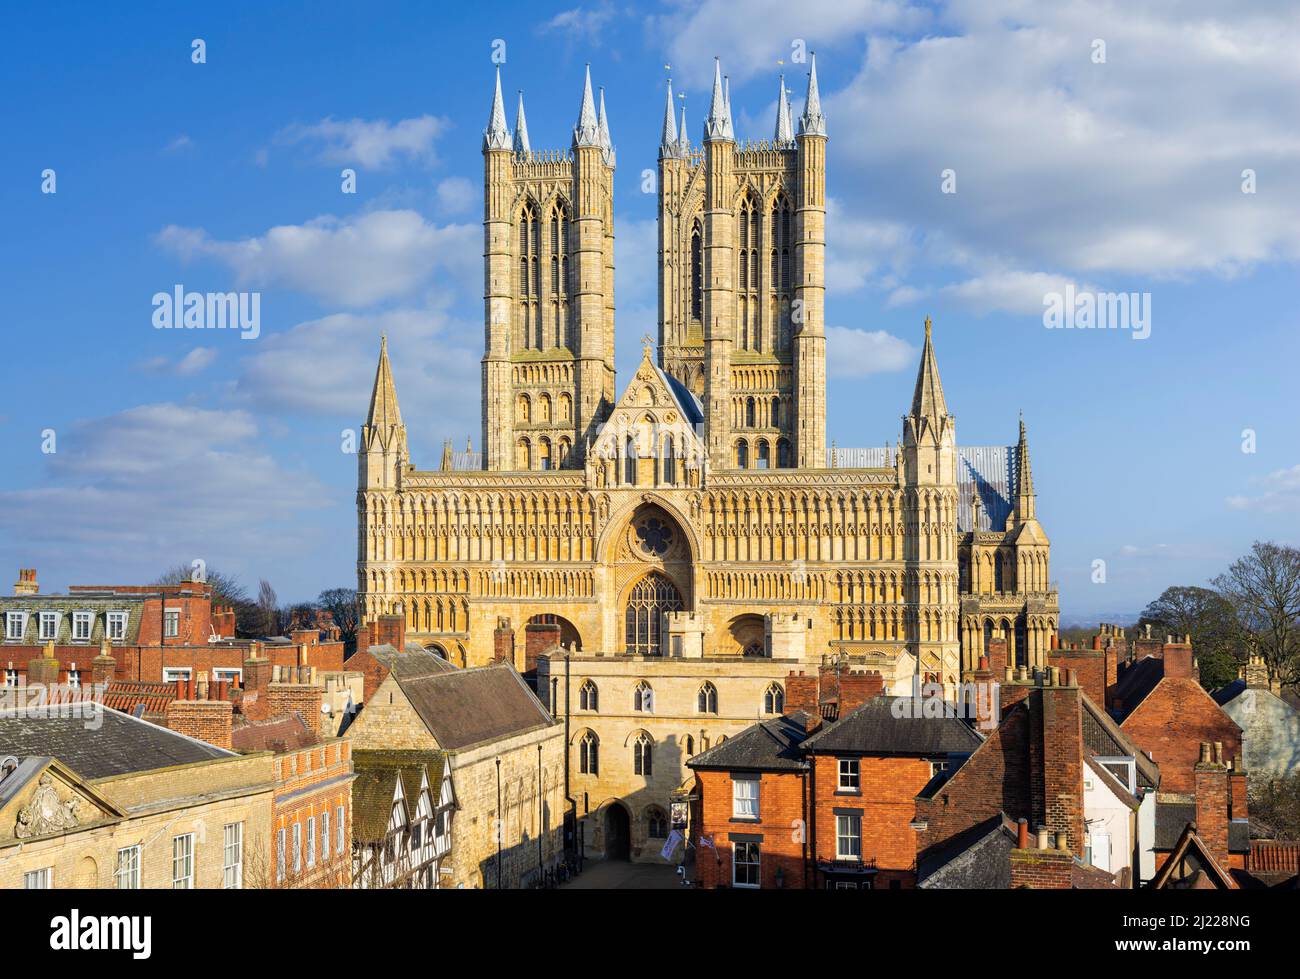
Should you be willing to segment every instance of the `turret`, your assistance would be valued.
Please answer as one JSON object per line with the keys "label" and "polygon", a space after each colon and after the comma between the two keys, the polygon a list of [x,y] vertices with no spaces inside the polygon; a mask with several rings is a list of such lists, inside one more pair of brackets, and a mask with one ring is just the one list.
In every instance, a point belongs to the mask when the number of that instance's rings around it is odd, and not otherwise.
{"label": "turret", "polygon": [[736,302],[733,279],[735,219],[732,207],[735,146],[730,114],[719,61],[715,60],[715,74],[710,108],[704,126],[706,180],[704,206],[705,279],[703,289],[703,312],[706,438],[710,464],[719,469],[733,468],[736,464],[731,443],[731,356],[734,339],[734,317]]}
{"label": "turret", "polygon": [[797,466],[818,469],[825,465],[825,395],[826,385],[824,315],[825,293],[825,210],[826,124],[821,111],[814,52],[811,57],[806,100],[797,138],[799,191],[796,218],[796,276],[793,350],[796,385],[796,414],[794,435],[797,447]]}
{"label": "turret", "polygon": [[384,336],[381,340],[381,349],[367,418],[362,428],[361,445],[358,454],[360,490],[397,489],[400,474],[407,464],[407,435],[400,413]]}

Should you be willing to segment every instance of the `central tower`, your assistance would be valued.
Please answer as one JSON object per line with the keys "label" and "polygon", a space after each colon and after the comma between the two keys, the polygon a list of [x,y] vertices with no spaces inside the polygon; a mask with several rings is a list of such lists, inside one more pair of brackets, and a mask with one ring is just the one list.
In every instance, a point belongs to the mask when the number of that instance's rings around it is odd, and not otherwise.
{"label": "central tower", "polygon": [[485,174],[485,352],[482,363],[484,469],[495,471],[581,468],[585,446],[614,403],[614,279],[612,181],[615,164],[602,91],[597,111],[588,67],[577,125],[569,151],[532,151],[520,94],[514,136],[507,130],[499,69],[489,123],[483,142]]}
{"label": "central tower", "polygon": [[684,107],[678,127],[669,84],[659,150],[659,334],[661,367],[701,397],[710,463],[713,468],[822,468],[825,464],[825,379],[824,288],[826,127],[820,104],[814,55],[808,78],[807,97],[796,136],[787,89],[781,79],[773,137],[739,145],[734,135],[728,85],[717,63],[702,150],[690,146]]}

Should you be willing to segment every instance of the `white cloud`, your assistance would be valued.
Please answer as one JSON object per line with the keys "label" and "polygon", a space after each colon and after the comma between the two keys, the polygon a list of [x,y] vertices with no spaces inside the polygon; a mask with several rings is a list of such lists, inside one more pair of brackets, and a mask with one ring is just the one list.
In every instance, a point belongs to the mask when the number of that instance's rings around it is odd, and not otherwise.
{"label": "white cloud", "polygon": [[275,142],[282,145],[306,144],[315,147],[319,158],[324,162],[380,169],[390,166],[399,158],[420,162],[431,162],[435,159],[434,142],[449,126],[447,119],[426,115],[392,122],[383,119],[369,120],[357,118],[340,120],[328,117],[312,125],[297,124],[287,127],[275,136]]}
{"label": "white cloud", "polygon": [[183,356],[173,362],[170,358],[163,356],[154,357],[141,363],[140,368],[150,373],[189,376],[199,373],[214,363],[217,357],[217,349],[209,347],[195,347]]}
{"label": "white cloud", "polygon": [[163,149],[163,153],[174,154],[189,150],[194,148],[195,144],[191,137],[186,134],[180,134],[168,143]]}
{"label": "white cloud", "polygon": [[214,567],[233,567],[247,560],[273,567],[301,536],[290,526],[308,511],[336,503],[310,472],[288,470],[257,445],[259,431],[253,416],[243,411],[212,410],[170,403],[154,403],[78,423],[60,434],[57,453],[49,456],[42,486],[0,492],[0,526],[15,550],[38,555],[76,581],[107,567],[110,575],[123,581],[141,580],[179,562],[201,557]]}
{"label": "white cloud", "polygon": [[1300,464],[1292,467],[1275,471],[1257,481],[1262,491],[1254,495],[1235,495],[1226,499],[1228,507],[1235,510],[1268,513],[1300,511]]}
{"label": "white cloud", "polygon": [[323,215],[303,224],[275,226],[262,235],[237,241],[218,241],[201,229],[169,225],[156,235],[157,243],[185,261],[209,257],[231,268],[240,285],[298,290],[324,301],[357,308],[410,294],[427,282],[436,270],[445,269],[455,282],[474,289],[481,274],[481,227],[467,224],[433,225],[411,210],[385,210],[345,218]]}
{"label": "white cloud", "polygon": [[[1105,290],[1133,291],[1141,278],[1169,279],[1201,274],[1233,276],[1270,262],[1300,262],[1300,60],[1300,23],[1287,5],[1261,0],[1226,7],[1208,0],[1137,7],[1109,0],[1064,0],[1046,5],[1017,0],[959,0],[930,4],[760,0],[753,14],[738,22],[727,0],[704,0],[653,20],[671,52],[675,76],[697,87],[707,85],[715,52],[733,78],[733,101],[745,102],[744,80],[755,74],[765,103],[781,69],[800,98],[801,78],[789,62],[791,38],[803,38],[817,48],[838,210],[828,222],[828,281],[837,291],[884,287],[897,305],[934,293],[974,311],[1040,312],[1042,282],[1089,279]],[[940,173],[950,168],[956,172],[957,194],[940,193]],[[1243,170],[1256,173],[1257,194],[1242,194]],[[1106,63],[1092,62],[1094,38],[1106,41]],[[914,269],[925,267],[930,283],[909,281]],[[743,137],[768,135],[766,115],[759,131],[738,133]]]}
{"label": "white cloud", "polygon": [[615,16],[616,11],[613,4],[608,0],[589,6],[580,6],[560,12],[538,26],[538,34],[565,34],[569,39],[590,42],[598,42],[603,32]]}
{"label": "white cloud", "polygon": [[829,378],[851,378],[906,369],[916,364],[917,350],[906,342],[882,330],[869,331],[829,325],[826,329],[827,345],[827,373]]}

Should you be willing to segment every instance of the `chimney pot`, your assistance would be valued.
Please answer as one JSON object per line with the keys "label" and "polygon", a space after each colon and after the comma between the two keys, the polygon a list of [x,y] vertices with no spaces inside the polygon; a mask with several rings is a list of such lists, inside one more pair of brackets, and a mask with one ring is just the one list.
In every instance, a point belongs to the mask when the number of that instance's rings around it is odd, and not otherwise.
{"label": "chimney pot", "polygon": [[1020,817],[1017,822],[1017,848],[1022,849],[1029,849],[1029,833],[1027,819]]}
{"label": "chimney pot", "polygon": [[1057,831],[1055,837],[1056,849],[1062,851],[1069,851],[1068,838],[1068,834],[1064,831]]}

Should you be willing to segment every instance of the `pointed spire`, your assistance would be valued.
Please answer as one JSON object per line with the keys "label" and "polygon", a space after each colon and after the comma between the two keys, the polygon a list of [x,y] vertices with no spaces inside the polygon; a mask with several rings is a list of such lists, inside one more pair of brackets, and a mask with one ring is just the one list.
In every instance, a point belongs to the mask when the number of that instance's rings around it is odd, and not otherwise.
{"label": "pointed spire", "polygon": [[525,114],[523,94],[521,89],[519,95],[517,113],[513,143],[513,151],[517,153],[528,154],[531,150]]}
{"label": "pointed spire", "polygon": [[672,89],[671,78],[668,78],[664,120],[661,136],[660,157],[672,157],[677,155],[679,149]]}
{"label": "pointed spire", "polygon": [[1017,502],[1016,507],[1018,519],[1022,521],[1034,518],[1034,501],[1035,497],[1026,430],[1022,416],[1019,425],[1019,439],[1017,447]]}
{"label": "pointed spire", "polygon": [[794,140],[794,132],[791,119],[791,112],[783,75],[780,80],[779,96],[774,136],[775,143],[780,147],[792,145]]}
{"label": "pointed spire", "polygon": [[606,164],[612,168],[615,164],[615,152],[611,140],[605,106],[603,86],[601,87],[599,97],[598,130],[599,143],[603,150]]}
{"label": "pointed spire", "polygon": [[588,63],[586,70],[582,101],[578,123],[575,127],[573,140],[575,146],[584,147],[588,146],[599,147],[600,143],[599,124],[597,118],[591,81],[590,68]]}
{"label": "pointed spire", "polygon": [[928,418],[938,429],[938,422],[948,414],[932,341],[932,324],[928,315],[925,321],[925,339],[914,393],[911,414],[916,419]]}
{"label": "pointed spire", "polygon": [[510,136],[506,126],[506,119],[502,94],[500,69],[499,65],[496,72],[495,91],[494,98],[488,126],[484,133],[484,150],[504,150],[510,148]]}
{"label": "pointed spire", "polygon": [[704,125],[704,141],[721,140],[734,140],[726,94],[725,95],[719,59],[715,58],[715,75],[709,112]]}
{"label": "pointed spire", "polygon": [[684,158],[689,154],[690,148],[686,115],[686,105],[683,101],[681,113],[681,123],[679,129],[680,136],[679,141],[679,152]]}
{"label": "pointed spire", "polygon": [[452,443],[450,439],[445,439],[440,466],[440,471],[453,471],[454,465]]}
{"label": "pointed spire", "polygon": [[385,335],[381,339],[381,349],[366,425],[384,432],[391,426],[403,426],[388,356]]}
{"label": "pointed spire", "polygon": [[826,122],[821,108],[816,69],[815,52],[810,55],[810,69],[808,77],[808,85],[804,109],[800,122],[799,135],[818,136],[826,136]]}
{"label": "pointed spire", "polygon": [[729,132],[734,133],[731,109],[730,94],[729,75],[724,75],[724,102],[726,118],[726,124]]}

